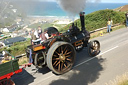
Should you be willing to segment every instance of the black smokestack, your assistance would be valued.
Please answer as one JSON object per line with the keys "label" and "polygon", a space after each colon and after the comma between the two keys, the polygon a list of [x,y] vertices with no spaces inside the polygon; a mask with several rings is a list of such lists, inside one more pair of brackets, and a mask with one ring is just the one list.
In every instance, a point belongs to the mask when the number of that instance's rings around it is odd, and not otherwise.
{"label": "black smokestack", "polygon": [[84,16],[85,12],[80,12],[80,16],[81,26],[81,30],[84,31],[85,29],[85,21]]}

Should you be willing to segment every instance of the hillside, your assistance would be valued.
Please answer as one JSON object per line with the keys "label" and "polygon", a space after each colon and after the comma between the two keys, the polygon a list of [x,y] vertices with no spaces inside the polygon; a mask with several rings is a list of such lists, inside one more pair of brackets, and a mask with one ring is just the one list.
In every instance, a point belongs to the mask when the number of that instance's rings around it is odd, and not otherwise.
{"label": "hillside", "polygon": [[128,5],[124,5],[126,6],[122,6],[113,10],[123,12],[128,12]]}
{"label": "hillside", "polygon": [[25,17],[25,13],[17,6],[15,5],[17,4],[14,4],[8,1],[4,1],[0,3],[0,20],[1,18],[0,23],[0,28],[7,26],[9,26],[15,23],[17,19],[23,19]]}
{"label": "hillside", "polygon": [[[105,10],[100,10],[87,15],[85,15],[85,26],[88,31],[90,31],[103,27],[107,26],[107,22],[110,17],[113,21],[113,24],[121,23],[122,25],[125,21],[125,16],[124,12],[119,12],[107,9]],[[76,25],[80,28],[81,28],[81,24],[79,19],[74,22],[78,24]],[[70,28],[68,27],[72,25],[70,24],[61,29],[65,29],[63,30],[62,31],[68,30],[66,29]]]}
{"label": "hillside", "polygon": [[[100,28],[107,26],[107,22],[110,17],[112,19],[114,24],[118,23],[122,23],[122,25],[125,21],[125,13],[123,12],[119,12],[107,9],[106,10],[102,10],[91,13],[92,14],[85,15],[85,26],[88,31],[90,31]],[[11,54],[16,55],[20,55],[20,54],[25,52],[25,48],[28,47],[26,46],[30,44],[30,40],[26,40],[28,41],[16,43],[8,49],[6,48],[0,49],[0,51],[4,50],[8,50]],[[60,29],[59,31],[63,32],[67,31],[67,28],[68,30],[70,25],[71,27],[71,24],[68,24],[68,25]],[[79,19],[74,22],[78,24],[76,25],[80,28],[81,28],[81,24]]]}

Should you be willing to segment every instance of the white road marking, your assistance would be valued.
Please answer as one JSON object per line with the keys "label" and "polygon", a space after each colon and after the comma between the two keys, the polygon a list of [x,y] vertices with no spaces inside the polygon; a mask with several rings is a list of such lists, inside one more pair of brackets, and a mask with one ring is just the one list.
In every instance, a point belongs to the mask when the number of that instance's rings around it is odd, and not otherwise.
{"label": "white road marking", "polygon": [[85,61],[78,64],[73,67],[74,68],[79,66],[95,58],[97,58],[95,57],[97,56],[93,57]]}
{"label": "white road marking", "polygon": [[119,47],[120,46],[116,46],[104,52],[99,54],[99,56],[100,56],[106,53]]}
{"label": "white road marking", "polygon": [[[96,58],[96,56],[94,57],[91,58],[85,61],[78,64],[74,66],[74,68],[79,66],[85,63],[94,59],[95,58]],[[102,55],[106,53],[119,47],[120,46],[116,46],[112,48],[102,53],[101,53],[98,55],[97,56],[101,56]]]}
{"label": "white road marking", "polygon": [[[83,64],[96,58],[96,56],[94,57],[93,57],[85,61],[78,64],[73,67],[74,68],[79,66]],[[102,53],[101,53],[98,55],[97,56],[100,56],[106,53],[115,49],[119,47],[120,46],[116,46],[112,48]],[[41,82],[46,80],[54,76],[54,74],[52,74],[52,75],[42,80],[37,83],[38,84]]]}

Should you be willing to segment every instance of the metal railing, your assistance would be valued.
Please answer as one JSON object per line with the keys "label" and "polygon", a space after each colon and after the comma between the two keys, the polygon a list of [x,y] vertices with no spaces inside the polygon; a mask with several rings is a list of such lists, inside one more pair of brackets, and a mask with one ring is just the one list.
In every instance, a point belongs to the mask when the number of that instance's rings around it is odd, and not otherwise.
{"label": "metal railing", "polygon": [[[93,33],[99,31],[106,29],[107,29],[107,27],[104,27],[97,29],[93,31],[90,31],[90,33]],[[112,25],[112,27],[114,27],[120,25],[120,23]]]}

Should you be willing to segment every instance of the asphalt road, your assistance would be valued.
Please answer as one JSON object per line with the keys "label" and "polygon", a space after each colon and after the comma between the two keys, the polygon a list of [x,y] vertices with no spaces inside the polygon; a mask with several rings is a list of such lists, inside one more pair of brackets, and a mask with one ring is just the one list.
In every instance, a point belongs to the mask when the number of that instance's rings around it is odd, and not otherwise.
{"label": "asphalt road", "polygon": [[56,75],[53,73],[47,68],[39,69],[38,71],[33,65],[31,68],[27,68],[21,73],[16,75],[12,78],[16,84],[17,85],[105,85],[105,83],[107,83],[111,80],[115,79],[116,77],[116,76],[124,74],[126,72],[128,72],[128,34],[128,28],[124,28],[119,30],[118,30],[105,35],[102,37],[95,38],[95,39],[100,41],[101,45],[101,52],[98,56],[94,57],[89,57],[88,53],[87,55],[87,51],[86,47],[82,52],[77,53],[77,56],[75,64],[72,70],[62,75]]}

